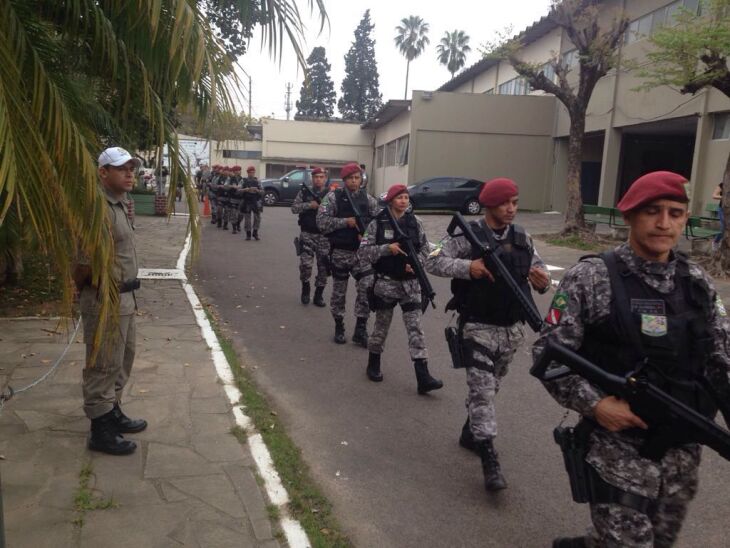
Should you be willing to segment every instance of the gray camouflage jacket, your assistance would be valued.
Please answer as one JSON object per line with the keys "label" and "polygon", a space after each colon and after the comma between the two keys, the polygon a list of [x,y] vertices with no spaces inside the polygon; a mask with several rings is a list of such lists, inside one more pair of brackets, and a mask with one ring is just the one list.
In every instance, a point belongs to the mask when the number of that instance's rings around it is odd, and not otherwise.
{"label": "gray camouflage jacket", "polygon": [[[368,226],[361,242],[358,253],[361,259],[371,264],[375,264],[380,258],[390,255],[388,244],[376,245],[377,220],[373,220]],[[426,259],[429,253],[429,244],[422,221],[416,215],[416,220],[418,225],[420,249],[418,254],[420,263],[425,266]]]}
{"label": "gray camouflage jacket", "polygon": [[307,194],[308,199],[305,201],[303,197],[305,193],[301,189],[297,194],[292,204],[291,209],[292,213],[297,215],[301,213],[310,208],[310,203],[313,201],[308,193]]}
{"label": "gray camouflage jacket", "polygon": [[[334,191],[330,191],[322,201],[318,210],[316,221],[318,227],[323,234],[327,234],[336,230],[347,227],[346,218],[337,218],[337,206]],[[379,209],[376,199],[367,194],[368,204],[368,213],[362,212],[372,218],[375,217]],[[365,189],[360,189],[352,195],[356,196],[360,193],[366,193]]]}

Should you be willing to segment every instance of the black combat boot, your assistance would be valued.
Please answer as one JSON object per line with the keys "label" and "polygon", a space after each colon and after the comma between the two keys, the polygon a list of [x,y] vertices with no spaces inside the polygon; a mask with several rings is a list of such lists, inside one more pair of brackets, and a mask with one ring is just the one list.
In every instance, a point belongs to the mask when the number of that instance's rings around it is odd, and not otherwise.
{"label": "black combat boot", "polygon": [[119,432],[115,416],[113,410],[103,415],[91,420],[91,425],[90,436],[88,442],[88,447],[90,450],[97,451],[113,455],[125,455],[133,453],[136,449],[137,445],[132,441],[124,439]]}
{"label": "black combat boot", "polygon": [[563,537],[557,538],[553,540],[552,548],[587,548],[588,544],[587,545],[586,537],[574,537],[570,538]]}
{"label": "black combat boot", "polygon": [[260,240],[258,232],[258,230],[253,230],[253,238],[258,241],[259,240]]}
{"label": "black combat boot", "polygon": [[433,378],[429,373],[426,359],[414,359],[414,365],[417,381],[417,388],[418,394],[423,395],[431,391],[439,389],[443,387],[443,381]]}
{"label": "black combat boot", "polygon": [[252,231],[248,230],[246,232],[246,240],[251,240],[251,232]]}
{"label": "black combat boot", "polygon": [[238,232],[238,228],[237,223],[233,222],[232,225],[232,234],[236,234]]}
{"label": "black combat boot", "polygon": [[147,422],[142,419],[131,419],[124,414],[118,404],[116,404],[113,409],[113,413],[115,418],[118,430],[121,433],[137,433],[145,430],[147,426]]}
{"label": "black combat boot", "polygon": [[309,281],[305,281],[307,282],[302,282],[301,301],[302,304],[309,304],[310,300],[310,289],[311,289]]}
{"label": "black combat boot", "polygon": [[356,320],[356,325],[353,334],[352,338],[352,342],[360,345],[365,348],[367,348],[368,343],[367,322],[367,318],[362,318],[358,317]]}
{"label": "black combat boot", "polygon": [[463,424],[461,435],[459,439],[459,445],[464,448],[473,452],[478,453],[478,449],[477,444],[473,437],[470,427],[470,422],[468,416],[464,425]]}
{"label": "black combat boot", "polygon": [[376,353],[370,352],[366,372],[368,379],[374,382],[383,382],[383,376],[381,372],[381,360],[380,362],[381,355]]}
{"label": "black combat boot", "polygon": [[344,317],[335,317],[335,332],[334,341],[338,344],[346,344],[344,321]]}
{"label": "black combat boot", "polygon": [[228,223],[226,220],[223,224],[223,228],[224,230],[228,230]]}
{"label": "black combat boot", "polygon": [[222,219],[220,216],[217,220],[217,227],[220,228],[222,227]]}
{"label": "black combat boot", "polygon": [[498,459],[498,455],[493,445],[492,439],[488,439],[478,443],[478,447],[481,460],[484,477],[484,483],[485,489],[489,492],[504,490],[507,486],[505,479],[501,472],[501,468]]}
{"label": "black combat boot", "polygon": [[313,305],[320,307],[324,307],[327,305],[326,304],[323,298],[324,287],[316,287],[315,290],[313,301]]}

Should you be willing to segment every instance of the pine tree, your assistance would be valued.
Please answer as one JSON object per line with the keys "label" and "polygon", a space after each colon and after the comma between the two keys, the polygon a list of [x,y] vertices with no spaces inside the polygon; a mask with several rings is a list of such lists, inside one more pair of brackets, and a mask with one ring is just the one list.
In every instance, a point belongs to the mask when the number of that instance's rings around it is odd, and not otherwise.
{"label": "pine tree", "polygon": [[300,91],[300,98],[296,103],[297,111],[296,116],[323,118],[329,118],[333,117],[336,96],[333,83],[329,75],[331,67],[327,60],[324,47],[315,47],[307,59],[308,69]]}
{"label": "pine tree", "polygon": [[382,107],[382,96],[379,90],[379,78],[374,50],[375,43],[370,34],[374,27],[370,20],[370,13],[367,9],[355,32],[355,39],[345,58],[345,70],[346,74],[341,86],[342,95],[338,102],[338,108],[342,116],[347,120],[366,121]]}

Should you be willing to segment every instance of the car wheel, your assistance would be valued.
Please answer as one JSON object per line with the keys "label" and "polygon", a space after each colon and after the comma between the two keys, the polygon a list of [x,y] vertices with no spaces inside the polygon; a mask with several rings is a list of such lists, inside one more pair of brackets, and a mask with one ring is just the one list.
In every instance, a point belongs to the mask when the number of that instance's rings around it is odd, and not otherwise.
{"label": "car wheel", "polygon": [[269,189],[265,191],[263,199],[265,206],[272,206],[276,204],[278,200],[278,193],[274,190]]}
{"label": "car wheel", "polygon": [[476,198],[472,198],[466,203],[463,209],[465,214],[474,215],[478,215],[481,210],[481,206],[479,202]]}
{"label": "car wheel", "polygon": [[406,210],[407,213],[412,213],[414,208],[414,204],[413,203],[409,203],[409,205],[407,209]]}

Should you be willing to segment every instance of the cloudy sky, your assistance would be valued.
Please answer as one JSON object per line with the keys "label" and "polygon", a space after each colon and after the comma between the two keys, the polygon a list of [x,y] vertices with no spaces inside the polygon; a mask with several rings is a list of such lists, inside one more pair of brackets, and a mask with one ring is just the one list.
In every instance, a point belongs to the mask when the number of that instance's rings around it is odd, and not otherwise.
{"label": "cloudy sky", "polygon": [[[514,0],[507,2],[496,0],[451,0],[447,3],[425,0],[325,0],[330,22],[329,28],[318,34],[319,27],[315,18],[310,18],[306,0],[296,0],[304,13],[307,27],[304,48],[305,58],[315,46],[324,46],[332,68],[331,73],[338,99],[344,72],[344,57],[354,38],[354,31],[366,9],[370,9],[376,56],[380,79],[380,88],[384,101],[403,98],[406,61],[394,45],[395,28],[403,17],[419,15],[430,25],[430,43],[422,55],[410,64],[409,90],[434,90],[451,78],[448,70],[437,62],[435,48],[446,31],[463,30],[470,38],[471,51],[467,58],[467,67],[480,59],[477,48],[481,43],[494,39],[495,34],[510,26],[516,33],[547,13],[551,0]],[[249,52],[239,60],[240,64],[253,78],[252,110],[255,117],[270,116],[285,118],[285,87],[287,82],[292,82],[292,117],[303,79],[303,74],[290,47],[285,47],[281,64],[260,47],[260,35],[256,34],[251,42]]]}

